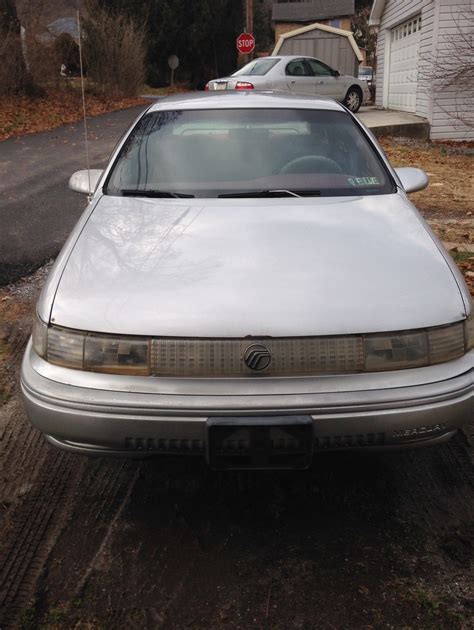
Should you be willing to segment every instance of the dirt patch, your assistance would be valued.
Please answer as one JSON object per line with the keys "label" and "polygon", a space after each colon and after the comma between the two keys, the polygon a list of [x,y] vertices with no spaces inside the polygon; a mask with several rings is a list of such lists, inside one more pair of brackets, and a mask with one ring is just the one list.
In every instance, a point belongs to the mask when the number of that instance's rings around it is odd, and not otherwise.
{"label": "dirt patch", "polygon": [[[13,97],[0,96],[0,141],[11,137],[49,130],[59,126],[80,120],[83,116],[82,102],[80,91],[72,88],[52,91],[45,98]],[[108,112],[147,103],[146,99],[136,98],[118,98],[97,96],[92,94],[87,94],[86,99],[87,117],[94,116]]]}
{"label": "dirt patch", "polygon": [[416,139],[400,138],[382,138],[381,143],[389,159],[393,166],[412,166],[421,168],[427,172],[430,180],[429,188],[410,196],[413,202],[427,217],[447,219],[466,218],[474,213],[474,148],[468,144],[461,144],[454,146],[447,144],[437,144]]}

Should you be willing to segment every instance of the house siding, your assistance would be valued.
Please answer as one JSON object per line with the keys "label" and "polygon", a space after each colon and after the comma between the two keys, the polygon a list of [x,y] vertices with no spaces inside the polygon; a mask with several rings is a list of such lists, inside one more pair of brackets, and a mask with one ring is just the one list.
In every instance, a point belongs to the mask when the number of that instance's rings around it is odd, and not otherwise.
{"label": "house siding", "polygon": [[[470,112],[470,119],[473,124],[472,104],[474,96],[474,89],[469,90],[467,94],[465,88],[447,87],[443,88],[441,84],[437,84],[434,90],[432,101],[432,111],[430,119],[431,127],[430,138],[435,139],[474,140],[474,128],[465,124],[462,119]],[[437,55],[444,55],[444,58],[453,58],[453,68],[458,62],[452,55],[453,43],[453,38],[460,37],[459,32],[472,33],[473,24],[469,22],[473,15],[465,13],[474,5],[470,0],[444,0],[439,2],[438,31],[436,45],[432,55],[435,60]]]}
{"label": "house siding", "polygon": [[376,97],[376,105],[382,108],[387,96],[387,75],[390,62],[386,44],[392,28],[419,13],[422,17],[422,26],[420,36],[418,77],[415,114],[428,118],[431,126],[430,137],[435,139],[474,140],[474,129],[459,120],[459,113],[464,114],[472,105],[474,94],[465,95],[464,90],[438,87],[432,79],[436,69],[436,56],[444,54],[449,57],[453,37],[462,29],[472,28],[467,16],[462,14],[473,5],[472,0],[386,0],[385,8],[381,17],[377,45],[377,75],[378,81]]}

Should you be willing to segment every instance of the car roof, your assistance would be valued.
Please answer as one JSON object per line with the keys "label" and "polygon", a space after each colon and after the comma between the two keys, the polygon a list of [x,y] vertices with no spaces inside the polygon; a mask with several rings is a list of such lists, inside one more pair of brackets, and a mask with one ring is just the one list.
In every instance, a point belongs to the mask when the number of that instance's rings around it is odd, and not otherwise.
{"label": "car roof", "polygon": [[320,60],[312,55],[307,55],[301,54],[299,55],[273,55],[261,57],[257,59],[251,61],[258,61],[262,60],[262,61],[270,59],[278,60],[282,60],[286,61],[304,59],[315,59]]}
{"label": "car roof", "polygon": [[174,109],[185,110],[225,109],[262,108],[316,109],[321,110],[346,111],[344,107],[335,100],[314,95],[305,95],[282,91],[229,91],[218,92],[193,92],[175,95],[158,100],[146,111],[151,112]]}

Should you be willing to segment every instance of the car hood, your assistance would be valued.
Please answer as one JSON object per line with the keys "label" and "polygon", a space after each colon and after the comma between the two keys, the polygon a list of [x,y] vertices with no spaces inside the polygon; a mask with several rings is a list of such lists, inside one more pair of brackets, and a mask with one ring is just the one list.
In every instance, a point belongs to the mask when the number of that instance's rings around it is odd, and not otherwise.
{"label": "car hood", "polygon": [[449,266],[419,216],[402,195],[293,199],[161,200],[102,196],[77,240],[59,282],[51,313],[54,324],[78,329],[119,334],[198,337],[287,336],[324,335],[388,331],[442,325],[462,319],[465,315],[461,294]]}

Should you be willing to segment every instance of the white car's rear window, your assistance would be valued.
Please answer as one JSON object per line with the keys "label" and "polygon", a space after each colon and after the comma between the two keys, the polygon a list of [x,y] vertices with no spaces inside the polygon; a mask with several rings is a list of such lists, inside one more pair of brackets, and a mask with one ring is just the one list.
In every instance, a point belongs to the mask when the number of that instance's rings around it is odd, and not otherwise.
{"label": "white car's rear window", "polygon": [[268,58],[270,59],[261,59],[252,61],[245,65],[237,71],[230,76],[264,76],[274,67],[282,60],[276,59]]}

